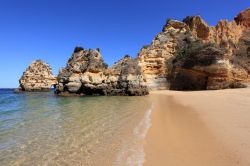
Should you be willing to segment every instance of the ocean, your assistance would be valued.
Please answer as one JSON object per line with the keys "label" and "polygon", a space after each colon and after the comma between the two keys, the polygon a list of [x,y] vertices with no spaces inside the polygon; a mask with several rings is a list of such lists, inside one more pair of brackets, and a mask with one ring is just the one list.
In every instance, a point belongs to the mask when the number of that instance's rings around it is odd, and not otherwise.
{"label": "ocean", "polygon": [[150,117],[152,110],[152,104],[148,96],[136,97],[114,96],[58,97],[54,95],[53,91],[49,92],[44,92],[24,93],[16,94],[13,89],[0,89],[0,165],[6,166],[11,165],[22,165],[26,166],[37,165],[76,165],[93,166],[138,166],[142,165],[144,158],[143,144],[146,133],[151,124]]}

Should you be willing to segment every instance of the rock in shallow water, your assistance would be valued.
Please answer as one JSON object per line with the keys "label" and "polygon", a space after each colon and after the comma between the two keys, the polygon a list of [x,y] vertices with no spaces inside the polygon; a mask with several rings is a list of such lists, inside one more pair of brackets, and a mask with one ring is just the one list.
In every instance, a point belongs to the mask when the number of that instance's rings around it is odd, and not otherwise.
{"label": "rock in shallow water", "polygon": [[137,61],[127,56],[123,59],[118,62],[113,66],[111,68],[107,68],[107,66],[104,62],[100,53],[99,50],[95,50],[89,49],[90,50],[78,49],[74,49],[80,51],[74,51],[73,55],[68,61],[67,66],[61,70],[58,76],[59,83],[56,87],[56,93],[61,96],[80,95],[121,95],[125,96],[144,95],[148,94],[148,90],[147,87],[143,81]]}
{"label": "rock in shallow water", "polygon": [[20,87],[16,90],[17,92],[26,91],[32,92],[33,91],[49,91],[53,85],[57,84],[56,78],[54,77],[52,73],[51,68],[48,64],[40,60],[33,61],[23,74],[19,81]]}

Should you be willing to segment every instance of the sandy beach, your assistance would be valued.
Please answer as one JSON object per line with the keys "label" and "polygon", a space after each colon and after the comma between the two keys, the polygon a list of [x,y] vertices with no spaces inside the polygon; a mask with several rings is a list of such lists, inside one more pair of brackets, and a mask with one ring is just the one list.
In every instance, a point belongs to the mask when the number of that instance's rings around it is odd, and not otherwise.
{"label": "sandy beach", "polygon": [[246,166],[250,165],[250,106],[250,88],[246,89],[237,89],[229,90],[207,91],[187,92],[165,91],[158,91],[152,92],[150,96],[152,99],[154,106],[154,110],[152,114],[152,125],[148,132],[144,149],[145,149],[146,156],[144,166],[225,166],[236,166],[234,165]]}

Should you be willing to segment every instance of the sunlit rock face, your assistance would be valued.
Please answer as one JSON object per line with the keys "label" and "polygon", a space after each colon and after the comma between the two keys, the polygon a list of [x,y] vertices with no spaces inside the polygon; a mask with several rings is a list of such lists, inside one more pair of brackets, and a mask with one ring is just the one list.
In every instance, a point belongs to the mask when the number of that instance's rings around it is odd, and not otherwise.
{"label": "sunlit rock face", "polygon": [[148,94],[147,86],[143,83],[143,79],[140,73],[140,70],[137,63],[137,60],[126,56],[121,60],[115,64],[110,68],[105,64],[101,55],[99,49],[90,49],[86,50],[82,48],[77,47],[68,62],[65,68],[61,69],[58,78],[59,82],[56,88],[56,93],[61,96],[84,95],[114,95],[133,96],[144,95]]}
{"label": "sunlit rock face", "polygon": [[163,29],[153,40],[151,44],[142,48],[138,56],[141,69],[150,90],[159,89],[188,90],[224,89],[225,88],[240,88],[246,86],[243,84],[249,83],[250,63],[250,28],[249,24],[250,14],[250,10],[248,9],[239,14],[233,21],[229,22],[226,20],[219,21],[217,25],[213,27],[208,25],[200,16],[191,16],[187,17],[182,21],[173,20],[169,19]]}
{"label": "sunlit rock face", "polygon": [[140,66],[143,74],[146,80],[148,86],[150,90],[165,89],[169,89],[169,82],[167,79],[168,74],[171,72],[172,66],[172,60],[177,52],[182,46],[185,42],[185,38],[190,35],[190,39],[192,38],[191,34],[186,24],[182,22],[174,20],[168,20],[161,33],[158,34],[153,40],[151,44],[142,48],[138,56]]}
{"label": "sunlit rock face", "polygon": [[37,91],[49,91],[53,85],[57,84],[56,78],[53,76],[51,68],[48,64],[40,60],[35,60],[37,61],[32,62],[26,70],[21,77],[19,81],[20,86],[17,91],[30,91],[28,92]]}

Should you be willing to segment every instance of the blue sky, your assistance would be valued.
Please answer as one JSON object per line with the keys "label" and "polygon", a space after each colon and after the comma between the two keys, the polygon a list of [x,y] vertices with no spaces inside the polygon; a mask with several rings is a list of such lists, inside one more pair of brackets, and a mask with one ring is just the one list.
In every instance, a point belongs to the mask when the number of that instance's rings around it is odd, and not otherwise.
{"label": "blue sky", "polygon": [[121,58],[126,54],[136,56],[142,46],[150,43],[153,38],[162,28],[167,18],[172,18],[181,20],[188,15],[200,15],[211,25],[215,25],[219,19],[225,19],[232,20],[235,15],[250,6],[250,0],[180,0],[176,1],[160,0],[0,0],[0,87],[5,88],[18,87],[18,80],[28,65],[35,59],[41,59],[47,62],[52,66],[54,75],[56,75],[60,67],[64,67],[75,46],[81,46],[85,48],[101,48],[101,52],[106,62],[110,65]]}

